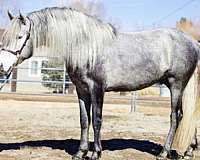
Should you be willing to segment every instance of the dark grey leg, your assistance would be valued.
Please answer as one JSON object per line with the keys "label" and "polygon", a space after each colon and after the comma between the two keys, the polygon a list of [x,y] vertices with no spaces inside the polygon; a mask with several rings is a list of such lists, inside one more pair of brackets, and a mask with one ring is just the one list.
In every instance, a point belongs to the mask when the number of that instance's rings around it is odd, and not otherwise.
{"label": "dark grey leg", "polygon": [[101,138],[100,133],[102,122],[102,112],[103,104],[104,92],[101,88],[95,87],[94,87],[91,94],[92,106],[92,119],[93,123],[94,137],[94,150],[92,155],[91,160],[96,160],[100,158],[101,156],[102,147],[101,144]]}
{"label": "dark grey leg", "polygon": [[75,160],[85,159],[83,158],[86,157],[87,154],[89,149],[89,127],[91,120],[90,114],[91,102],[90,94],[82,90],[77,88],[77,92],[79,100],[80,113],[80,117],[81,133],[80,144],[79,151],[74,155],[72,159]]}
{"label": "dark grey leg", "polygon": [[171,108],[170,125],[170,129],[165,143],[162,151],[158,157],[157,156],[157,160],[160,160],[167,159],[167,155],[170,155],[171,148],[174,138],[176,130],[178,125],[179,119],[179,110],[181,110],[182,106],[181,107],[182,97],[182,89],[181,84],[177,84],[174,82],[170,84],[171,98]]}
{"label": "dark grey leg", "polygon": [[193,155],[193,151],[197,149],[198,148],[197,135],[197,128],[195,131],[195,134],[191,144],[188,148],[186,152],[185,151],[184,159],[192,159]]}

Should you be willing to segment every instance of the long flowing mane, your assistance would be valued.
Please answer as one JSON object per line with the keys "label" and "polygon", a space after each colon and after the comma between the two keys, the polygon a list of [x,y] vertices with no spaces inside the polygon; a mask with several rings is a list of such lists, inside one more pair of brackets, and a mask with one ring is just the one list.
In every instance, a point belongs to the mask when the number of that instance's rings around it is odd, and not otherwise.
{"label": "long flowing mane", "polygon": [[61,57],[66,59],[68,64],[72,64],[74,66],[81,66],[86,64],[94,65],[96,57],[103,54],[103,50],[105,46],[110,44],[116,36],[116,32],[114,27],[109,24],[101,22],[101,21],[80,12],[67,8],[59,8],[48,8],[28,14],[28,16],[31,20],[33,24],[32,33],[34,42],[33,43],[33,49],[41,53],[45,54],[45,56],[52,56]]}

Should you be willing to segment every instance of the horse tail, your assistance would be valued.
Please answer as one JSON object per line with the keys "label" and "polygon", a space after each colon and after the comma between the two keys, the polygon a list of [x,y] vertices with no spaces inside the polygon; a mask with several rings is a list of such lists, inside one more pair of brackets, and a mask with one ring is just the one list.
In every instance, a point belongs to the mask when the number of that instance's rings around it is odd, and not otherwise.
{"label": "horse tail", "polygon": [[198,62],[194,72],[187,85],[183,93],[182,103],[183,115],[183,116],[180,122],[179,123],[175,136],[173,144],[173,146],[180,154],[184,154],[187,150],[188,148],[191,144],[195,134],[196,126],[198,118],[200,111],[200,67],[198,67]]}

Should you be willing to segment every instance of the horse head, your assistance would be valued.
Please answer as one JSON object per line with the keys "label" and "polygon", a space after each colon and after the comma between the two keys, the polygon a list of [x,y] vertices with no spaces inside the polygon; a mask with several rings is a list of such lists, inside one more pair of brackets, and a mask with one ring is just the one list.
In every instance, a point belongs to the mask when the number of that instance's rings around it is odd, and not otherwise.
{"label": "horse head", "polygon": [[19,15],[15,17],[8,11],[8,15],[11,22],[10,25],[5,31],[3,35],[0,55],[0,63],[4,65],[3,66],[6,72],[12,66],[16,66],[21,63],[26,59],[32,56],[33,48],[32,50],[33,43],[32,45],[31,32],[31,20],[27,17],[23,16],[20,12]]}

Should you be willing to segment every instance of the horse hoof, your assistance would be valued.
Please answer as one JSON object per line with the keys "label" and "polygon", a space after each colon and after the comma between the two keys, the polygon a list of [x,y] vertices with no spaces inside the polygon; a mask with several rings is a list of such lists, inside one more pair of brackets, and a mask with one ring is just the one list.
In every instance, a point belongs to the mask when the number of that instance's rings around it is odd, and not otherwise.
{"label": "horse hoof", "polygon": [[190,157],[187,156],[182,159],[184,160],[194,160],[192,159],[194,158]]}
{"label": "horse hoof", "polygon": [[72,157],[72,160],[82,160],[84,159],[75,155]]}
{"label": "horse hoof", "polygon": [[193,160],[193,156],[186,155],[181,159],[186,160]]}
{"label": "horse hoof", "polygon": [[193,153],[192,155],[185,155],[184,158],[186,160],[192,160],[194,156],[193,157]]}
{"label": "horse hoof", "polygon": [[156,160],[167,160],[167,157],[158,156],[157,155]]}

